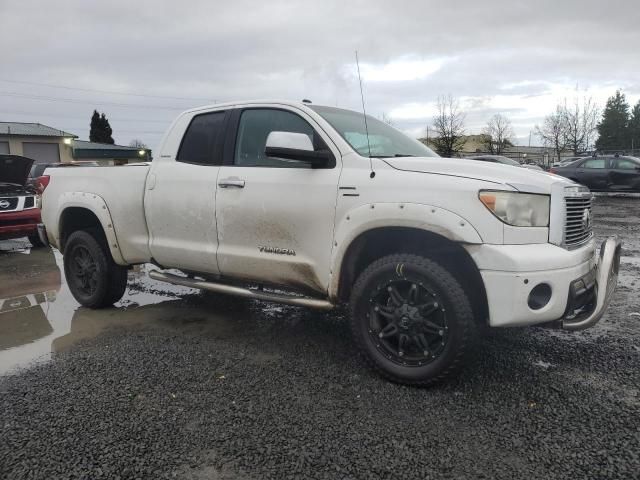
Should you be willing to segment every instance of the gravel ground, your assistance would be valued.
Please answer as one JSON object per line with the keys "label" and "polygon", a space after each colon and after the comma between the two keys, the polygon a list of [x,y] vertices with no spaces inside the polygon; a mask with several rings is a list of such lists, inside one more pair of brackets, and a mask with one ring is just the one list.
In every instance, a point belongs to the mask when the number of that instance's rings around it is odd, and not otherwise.
{"label": "gravel ground", "polygon": [[605,321],[590,331],[575,334],[535,328],[497,331],[484,339],[473,352],[467,367],[457,379],[432,389],[417,389],[390,384],[366,370],[355,356],[344,316],[191,293],[157,304],[122,307],[99,313],[78,309],[72,317],[72,333],[90,322],[102,325],[99,335],[80,334],[49,362],[0,378],[0,478],[185,478],[189,479],[338,478],[640,478],[640,303],[637,284],[640,272],[640,205],[637,200],[599,198],[595,210],[598,237],[616,233],[626,241],[619,288]]}

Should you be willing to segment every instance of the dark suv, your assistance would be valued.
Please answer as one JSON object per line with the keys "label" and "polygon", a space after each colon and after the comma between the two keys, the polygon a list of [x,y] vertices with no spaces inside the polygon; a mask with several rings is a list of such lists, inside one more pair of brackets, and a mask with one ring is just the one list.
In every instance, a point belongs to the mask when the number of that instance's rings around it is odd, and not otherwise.
{"label": "dark suv", "polygon": [[618,155],[596,155],[598,156],[587,157],[565,166],[552,168],[551,172],[571,179],[590,188],[595,191],[640,191],[640,159],[635,157]]}

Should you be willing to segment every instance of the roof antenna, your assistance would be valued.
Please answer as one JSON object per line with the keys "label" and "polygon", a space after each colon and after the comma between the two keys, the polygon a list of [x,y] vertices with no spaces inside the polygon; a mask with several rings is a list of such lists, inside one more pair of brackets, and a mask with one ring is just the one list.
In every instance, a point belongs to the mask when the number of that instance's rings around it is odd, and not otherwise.
{"label": "roof antenna", "polygon": [[370,174],[370,178],[374,178],[376,174],[373,168],[372,161],[370,144],[368,131],[368,127],[366,115],[365,104],[362,85],[360,70],[359,65],[358,53],[356,49],[355,53],[359,82],[361,97],[363,111],[363,115],[366,135],[367,141],[368,153],[371,173]]}

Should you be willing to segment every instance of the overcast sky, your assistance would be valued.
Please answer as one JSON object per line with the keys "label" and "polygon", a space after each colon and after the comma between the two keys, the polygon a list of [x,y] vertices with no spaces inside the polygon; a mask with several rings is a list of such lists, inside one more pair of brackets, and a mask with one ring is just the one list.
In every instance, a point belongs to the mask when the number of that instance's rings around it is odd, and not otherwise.
{"label": "overcast sky", "polygon": [[248,99],[311,99],[315,103],[361,109],[354,52],[359,51],[368,114],[380,117],[384,111],[398,127],[414,136],[423,136],[432,119],[437,96],[452,93],[467,112],[467,132],[479,134],[489,117],[498,111],[511,118],[520,144],[527,144],[530,130],[565,97],[591,95],[602,105],[620,87],[633,104],[640,99],[640,9],[636,0],[474,1],[267,1],[63,1],[0,0],[0,121],[36,121],[88,138],[88,126],[93,107],[108,114],[117,144],[127,144],[136,137],[154,148],[171,120],[182,109],[214,102]]}

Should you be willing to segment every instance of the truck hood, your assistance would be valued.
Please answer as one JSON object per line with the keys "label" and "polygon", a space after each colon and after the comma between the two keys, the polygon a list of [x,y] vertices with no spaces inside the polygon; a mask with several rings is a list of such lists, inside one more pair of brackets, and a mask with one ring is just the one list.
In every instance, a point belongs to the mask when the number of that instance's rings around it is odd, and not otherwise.
{"label": "truck hood", "polygon": [[384,161],[393,168],[400,170],[441,175],[446,175],[485,181],[497,184],[508,185],[520,191],[526,191],[534,193],[550,193],[552,184],[560,182],[570,184],[574,183],[563,177],[542,171],[532,170],[515,166],[452,158],[430,157],[402,157],[398,158],[385,158]]}
{"label": "truck hood", "polygon": [[15,184],[23,186],[26,184],[34,160],[22,156],[1,154],[0,157],[0,183],[4,183]]}

